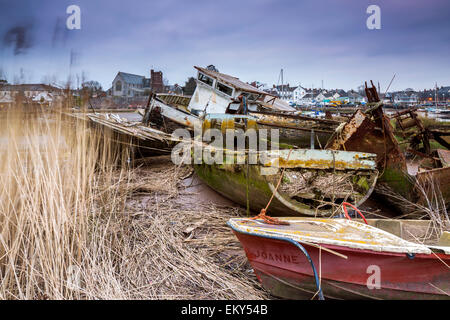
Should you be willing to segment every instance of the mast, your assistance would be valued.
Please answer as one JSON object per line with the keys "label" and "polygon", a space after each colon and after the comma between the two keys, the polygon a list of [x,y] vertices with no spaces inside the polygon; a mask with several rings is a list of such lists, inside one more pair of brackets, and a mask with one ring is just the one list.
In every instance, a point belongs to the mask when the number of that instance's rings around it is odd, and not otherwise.
{"label": "mast", "polygon": [[437,81],[435,84],[435,107],[437,110],[437,98],[438,100],[437,95]]}

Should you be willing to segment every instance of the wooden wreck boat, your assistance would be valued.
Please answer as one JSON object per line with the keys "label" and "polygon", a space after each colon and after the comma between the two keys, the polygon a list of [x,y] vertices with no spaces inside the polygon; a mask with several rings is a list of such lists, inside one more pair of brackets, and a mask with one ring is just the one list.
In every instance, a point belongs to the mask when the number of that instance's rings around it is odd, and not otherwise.
{"label": "wooden wreck boat", "polygon": [[[286,145],[284,149],[278,149],[283,144],[277,144],[268,138],[266,146],[271,150],[261,147],[262,141],[258,142],[260,149],[238,149],[237,145],[218,148],[206,146],[215,155],[222,153],[219,162],[205,161],[203,152],[194,162],[194,169],[198,177],[214,190],[237,203],[248,207],[252,210],[258,212],[270,202],[269,210],[273,215],[282,216],[290,215],[295,216],[301,215],[312,216],[331,216],[336,210],[336,206],[344,202],[349,202],[355,205],[361,204],[369,197],[375,186],[378,174],[375,161],[376,155],[363,152],[354,152],[331,150],[305,149],[296,149]],[[203,129],[221,128],[223,134],[230,134],[238,126],[243,124],[243,119],[247,120],[249,125],[257,130],[254,119],[248,116],[232,115],[210,115],[205,119]]]}
{"label": "wooden wreck boat", "polygon": [[259,128],[264,129],[271,129],[275,128],[279,130],[280,134],[280,142],[298,146],[299,147],[309,147],[312,141],[316,145],[321,148],[326,145],[326,144],[335,131],[342,122],[334,119],[319,119],[293,113],[279,112],[275,112],[262,107],[261,107],[256,111],[250,111],[249,114],[255,117]]}
{"label": "wooden wreck boat", "polygon": [[179,141],[170,135],[154,128],[143,125],[141,121],[137,120],[129,120],[119,113],[90,113],[85,115],[90,121],[92,125],[104,129],[110,129],[115,133],[116,137],[113,137],[114,140],[125,145],[131,146],[132,153],[140,156],[144,156],[148,154],[153,155],[167,154],[171,152],[172,147]]}
{"label": "wooden wreck boat", "polygon": [[404,220],[369,220],[369,225],[360,222],[342,219],[294,218],[278,218],[290,225],[267,225],[260,220],[230,219],[228,223],[241,243],[257,277],[264,287],[276,296],[288,299],[310,299],[314,297],[337,299],[450,299],[450,243],[442,240],[435,245],[426,245],[414,243],[399,236],[412,230],[416,235],[419,228],[424,234],[428,233],[430,221]]}
{"label": "wooden wreck boat", "polygon": [[167,133],[171,133],[175,129],[180,127],[192,130],[196,124],[201,125],[202,119],[208,114],[249,114],[255,117],[261,128],[276,128],[280,130],[280,141],[301,147],[309,147],[311,142],[311,132],[314,132],[314,140],[319,144],[324,145],[341,122],[336,120],[328,119],[319,119],[295,114],[296,110],[283,101],[253,86],[241,81],[235,77],[204,68],[196,67],[197,71],[196,88],[191,98],[187,97],[164,94],[153,95],[144,113],[144,123],[151,125]]}
{"label": "wooden wreck boat", "polygon": [[[436,194],[441,194],[447,207],[450,205],[450,186],[449,182],[450,172],[450,153],[446,150],[437,150],[437,155],[431,152],[429,139],[432,138],[448,147],[442,137],[445,133],[431,131],[425,128],[415,112],[410,109],[397,114],[390,118],[384,114],[383,105],[373,84],[371,88],[366,87],[369,109],[365,111],[357,110],[347,122],[339,127],[328,141],[325,149],[372,152],[377,155],[377,166],[380,172],[379,183],[375,191],[399,209],[404,212],[403,201],[399,202],[398,194],[401,198],[413,203],[419,202],[424,203],[436,201]],[[423,159],[429,159],[429,165],[423,168],[419,168],[418,172],[409,175],[405,155],[401,150],[390,121],[395,120],[409,145],[407,151],[413,153]],[[419,149],[419,145],[424,147]]]}

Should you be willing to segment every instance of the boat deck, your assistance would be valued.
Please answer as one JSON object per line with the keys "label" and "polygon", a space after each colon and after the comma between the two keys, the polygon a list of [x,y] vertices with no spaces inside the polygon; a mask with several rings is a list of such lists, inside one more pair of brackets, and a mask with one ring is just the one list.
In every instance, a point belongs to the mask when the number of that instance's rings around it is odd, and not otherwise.
{"label": "boat deck", "polygon": [[249,233],[254,235],[269,236],[287,238],[303,243],[329,245],[381,252],[420,254],[430,254],[435,251],[447,254],[450,254],[450,247],[424,245],[407,241],[393,234],[372,226],[356,221],[352,221],[345,219],[291,218],[281,218],[281,220],[289,222],[289,225],[272,225],[266,224],[259,220],[251,220],[243,218],[237,218],[229,220],[229,225],[237,232]]}

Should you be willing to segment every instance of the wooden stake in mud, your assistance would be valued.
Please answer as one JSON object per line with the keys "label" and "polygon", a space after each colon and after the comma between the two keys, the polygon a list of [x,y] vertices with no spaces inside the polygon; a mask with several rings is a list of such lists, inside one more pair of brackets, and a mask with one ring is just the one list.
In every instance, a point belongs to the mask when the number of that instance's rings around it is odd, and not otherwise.
{"label": "wooden stake in mud", "polygon": [[[247,217],[251,216],[250,215],[249,193],[249,162],[250,154],[249,143],[247,143],[247,138],[245,138],[246,143],[245,144],[245,148],[247,149],[246,162],[246,209]],[[244,115],[248,116],[248,113],[246,97],[242,96],[242,100]],[[248,127],[248,123],[246,118],[244,119],[245,127],[245,131],[247,134]]]}

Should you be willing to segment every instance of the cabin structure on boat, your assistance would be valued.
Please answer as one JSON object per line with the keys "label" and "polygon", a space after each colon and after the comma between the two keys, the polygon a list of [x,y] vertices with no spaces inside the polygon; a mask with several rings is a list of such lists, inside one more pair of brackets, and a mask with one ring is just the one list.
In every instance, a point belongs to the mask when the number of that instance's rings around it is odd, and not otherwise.
{"label": "cabin structure on boat", "polygon": [[[198,72],[196,81],[197,85],[191,100],[188,106],[189,111],[193,112],[218,113],[225,113],[231,102],[236,102],[241,95],[248,99],[247,101],[257,101],[265,102],[272,105],[275,109],[287,111],[295,110],[287,104],[266,92],[259,89],[232,76],[218,72],[205,68],[194,66]],[[236,103],[235,108],[239,107]],[[248,110],[251,110],[250,105]]]}

